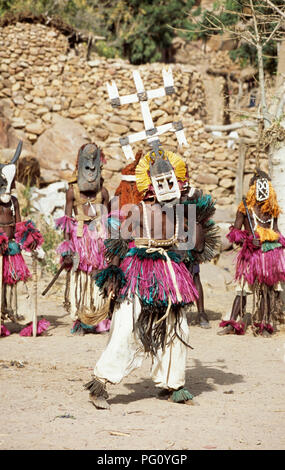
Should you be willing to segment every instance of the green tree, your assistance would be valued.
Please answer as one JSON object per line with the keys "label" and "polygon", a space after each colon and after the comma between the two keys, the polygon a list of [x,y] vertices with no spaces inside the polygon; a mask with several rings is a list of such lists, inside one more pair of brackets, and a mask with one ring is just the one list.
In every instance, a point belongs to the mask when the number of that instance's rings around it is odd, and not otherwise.
{"label": "green tree", "polygon": [[[190,40],[202,39],[206,41],[213,35],[228,32],[234,37],[238,39],[238,47],[229,53],[233,60],[239,60],[242,65],[250,64],[258,66],[258,53],[255,42],[251,40],[256,33],[251,4],[250,0],[221,0],[213,3],[213,9],[201,11],[198,17],[189,12],[187,31],[184,36]],[[263,59],[264,69],[272,73],[276,72],[277,62],[277,47],[278,41],[284,37],[284,28],[280,27],[280,15],[273,7],[284,9],[284,0],[253,0],[252,3],[255,17],[257,18],[257,29],[258,33],[263,39]]]}
{"label": "green tree", "polygon": [[187,20],[187,11],[195,5],[195,0],[160,0],[156,1],[148,0],[120,0],[116,2],[111,2],[107,0],[103,0],[101,6],[97,8],[101,15],[101,24],[105,29],[105,35],[110,42],[121,51],[121,54],[129,59],[131,63],[136,64],[159,61],[164,59],[171,45],[173,37],[176,35],[174,28],[185,28]]}
{"label": "green tree", "polygon": [[1,0],[0,5],[0,16],[4,14],[7,11],[9,11],[13,2],[13,0]]}
{"label": "green tree", "polygon": [[106,37],[106,42],[98,44],[98,52],[104,55],[111,56],[120,55],[129,59],[131,63],[136,64],[166,60],[173,38],[176,34],[175,29],[185,28],[187,23],[187,12],[193,8],[198,0],[111,0],[12,0],[4,2],[1,12],[9,11],[13,13],[28,12],[35,14],[46,14],[50,16],[57,15],[76,28]]}

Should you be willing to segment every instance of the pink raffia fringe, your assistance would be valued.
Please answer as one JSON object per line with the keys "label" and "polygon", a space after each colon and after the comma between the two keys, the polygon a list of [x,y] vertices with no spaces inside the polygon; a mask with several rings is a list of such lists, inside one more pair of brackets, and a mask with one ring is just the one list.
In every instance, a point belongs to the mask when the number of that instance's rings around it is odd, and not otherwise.
{"label": "pink raffia fringe", "polygon": [[218,325],[221,327],[226,327],[229,325],[231,325],[234,329],[236,334],[239,335],[244,335],[245,333],[245,327],[244,323],[240,323],[233,320],[229,320],[227,321],[223,321]]}
{"label": "pink raffia fringe", "polygon": [[261,248],[252,250],[247,244],[244,244],[236,259],[236,272],[235,277],[237,281],[246,280],[250,286],[256,281],[261,284],[263,283],[269,286],[272,286],[277,283],[285,281],[285,255],[283,247],[276,248],[266,252],[262,252]]}
{"label": "pink raffia fringe", "polygon": [[281,233],[278,241],[284,248],[285,246],[285,238]]}
{"label": "pink raffia fringe", "polygon": [[272,325],[268,324],[270,323],[265,324],[265,323],[254,322],[254,327],[258,329],[258,333],[261,334],[265,329],[268,333],[273,334],[274,331]]}
{"label": "pink raffia fringe", "polygon": [[3,251],[7,249],[8,247],[8,238],[5,232],[0,232],[0,245],[4,245],[2,247]]}
{"label": "pink raffia fringe", "polygon": [[32,221],[25,221],[16,223],[15,234],[15,240],[20,246],[23,250],[30,252],[30,245],[36,241],[36,248],[40,247],[43,244],[44,240],[39,230],[36,229]]}
{"label": "pink raffia fringe", "polygon": [[31,274],[27,266],[21,253],[13,255],[3,255],[3,280],[4,284],[8,284],[10,285],[15,284],[20,281],[26,282],[31,276]]}
{"label": "pink raffia fringe", "polygon": [[[121,289],[120,294],[124,296],[131,294],[137,294],[145,300],[151,303],[161,301],[168,301],[169,295],[173,304],[179,304],[176,291],[167,262],[162,259],[158,259],[154,260],[150,258],[141,260],[135,255],[130,257],[126,257],[123,261],[120,267],[123,271],[125,275],[126,282],[125,286]],[[186,304],[194,302],[199,297],[191,275],[184,264],[171,261],[172,266],[175,274],[177,286],[182,297],[182,302]]]}
{"label": "pink raffia fringe", "polygon": [[285,239],[281,234],[278,241],[282,246],[266,252],[262,251],[261,246],[255,246],[253,243],[253,236],[245,231],[240,231],[233,229],[228,235],[229,240],[236,240],[242,242],[242,246],[236,258],[236,270],[235,277],[236,281],[247,281],[250,286],[256,281],[261,284],[263,283],[269,286],[272,286],[277,283],[285,281],[285,254],[284,250],[285,244]]}
{"label": "pink raffia fringe", "polygon": [[249,235],[247,231],[237,229],[232,226],[230,227],[230,231],[226,236],[227,238],[231,243],[242,244],[243,242],[248,236]]}
{"label": "pink raffia fringe", "polygon": [[[37,336],[41,335],[44,331],[46,331],[49,326],[50,326],[50,322],[43,318],[37,322]],[[33,332],[33,324],[31,321],[27,326],[23,328],[19,334],[21,335],[19,336],[32,336]]]}
{"label": "pink raffia fringe", "polygon": [[1,334],[0,336],[3,337],[9,336],[11,334],[9,330],[3,325],[1,325]]}
{"label": "pink raffia fringe", "polygon": [[96,333],[108,332],[110,329],[111,320],[110,319],[107,319],[103,320],[95,327]]}
{"label": "pink raffia fringe", "polygon": [[95,227],[91,227],[95,230],[90,230],[88,225],[84,223],[83,230],[83,237],[77,237],[77,221],[69,217],[65,216],[56,220],[56,227],[61,229],[68,235],[70,239],[64,241],[58,246],[57,251],[60,254],[70,251],[72,253],[78,252],[80,261],[78,269],[85,272],[89,273],[96,269],[102,269],[108,266],[104,257],[104,241],[106,233],[104,227],[101,231],[97,231]]}

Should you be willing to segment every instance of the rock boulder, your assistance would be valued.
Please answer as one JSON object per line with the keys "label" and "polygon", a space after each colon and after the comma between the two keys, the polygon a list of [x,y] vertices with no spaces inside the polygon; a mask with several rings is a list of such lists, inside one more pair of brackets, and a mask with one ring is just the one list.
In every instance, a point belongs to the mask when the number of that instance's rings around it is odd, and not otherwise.
{"label": "rock boulder", "polygon": [[49,172],[66,172],[66,176],[68,179],[74,169],[78,151],[83,144],[90,142],[90,140],[83,126],[71,119],[62,117],[54,114],[51,127],[45,130],[34,145],[33,150],[38,160],[39,160],[42,171],[42,178],[45,174],[45,170],[49,170]]}

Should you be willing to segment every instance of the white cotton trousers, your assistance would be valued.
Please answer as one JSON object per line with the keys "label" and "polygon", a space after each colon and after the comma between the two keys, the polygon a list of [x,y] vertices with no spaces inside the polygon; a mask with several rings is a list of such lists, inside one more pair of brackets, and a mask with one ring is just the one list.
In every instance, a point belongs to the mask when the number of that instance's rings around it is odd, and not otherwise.
{"label": "white cotton trousers", "polygon": [[[140,303],[136,296],[134,301],[127,300],[123,302],[119,308],[114,312],[111,325],[109,342],[98,361],[94,369],[94,375],[99,379],[110,382],[114,384],[118,383],[135,369],[141,366],[143,360],[146,356],[143,346],[137,334],[134,330],[134,325],[140,313]],[[158,351],[157,355],[153,357],[151,371],[151,377],[157,387],[176,390],[185,385],[185,376],[187,348],[176,336],[172,338],[174,331],[174,315],[171,311],[167,319],[167,339],[165,348]],[[181,325],[178,329],[179,334],[187,343],[189,336],[189,328],[187,323],[186,314],[181,310]]]}

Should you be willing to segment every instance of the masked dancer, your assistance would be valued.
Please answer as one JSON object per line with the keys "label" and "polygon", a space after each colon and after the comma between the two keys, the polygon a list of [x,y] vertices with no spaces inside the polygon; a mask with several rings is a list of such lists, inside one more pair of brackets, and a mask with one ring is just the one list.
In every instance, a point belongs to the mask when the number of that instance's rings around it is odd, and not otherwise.
{"label": "masked dancer", "polygon": [[[35,251],[42,245],[43,241],[42,235],[31,220],[21,221],[20,208],[18,200],[10,191],[15,187],[16,164],[20,156],[22,148],[22,143],[20,140],[15,153],[10,163],[0,165],[0,265],[1,283],[0,287],[1,291],[1,319],[4,320],[7,318],[16,323],[19,318],[17,311],[17,285],[20,281],[25,282],[32,276],[22,255],[22,249],[35,255]],[[1,324],[1,336],[6,336],[11,334],[4,324]],[[42,332],[46,329],[43,323],[48,327],[48,323],[45,321],[38,325]]]}
{"label": "masked dancer", "polygon": [[[221,322],[222,330],[218,332],[219,335],[230,334],[244,334],[249,324],[251,323],[254,335],[261,334],[269,337],[276,329],[277,322],[283,319],[282,305],[280,293],[282,289],[280,283],[285,281],[285,240],[278,228],[278,217],[281,211],[277,201],[276,193],[267,174],[258,168],[250,181],[249,191],[239,206],[235,222],[227,236],[230,242],[236,244],[241,247],[236,260],[235,280],[237,284],[235,297],[232,308],[230,320]],[[253,308],[252,315],[246,313],[246,299],[248,294],[253,294]]]}
{"label": "masked dancer", "polygon": [[106,266],[104,258],[104,240],[107,235],[107,228],[104,222],[107,218],[109,195],[107,190],[103,185],[103,180],[101,174],[101,169],[104,162],[104,155],[101,149],[94,143],[84,145],[79,149],[75,172],[70,181],[66,196],[65,216],[56,221],[57,227],[63,230],[65,239],[57,249],[61,256],[61,260],[67,271],[64,305],[74,322],[71,332],[74,334],[101,333],[109,330],[109,320],[104,320],[94,324],[97,314],[103,306],[105,300],[99,295],[99,291],[90,276]]}

